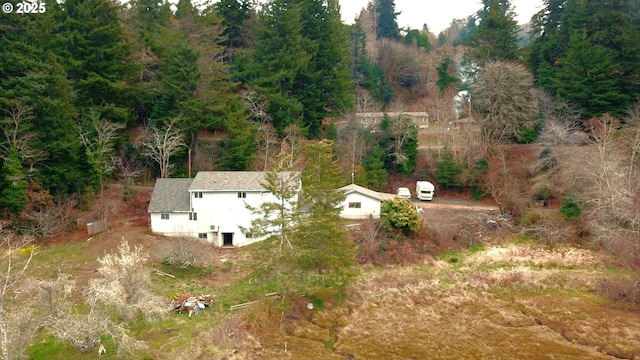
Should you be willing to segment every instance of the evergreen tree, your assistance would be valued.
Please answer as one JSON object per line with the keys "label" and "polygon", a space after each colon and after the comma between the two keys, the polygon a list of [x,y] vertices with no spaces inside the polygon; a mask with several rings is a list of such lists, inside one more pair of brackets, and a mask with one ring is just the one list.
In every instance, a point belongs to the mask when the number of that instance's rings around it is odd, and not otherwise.
{"label": "evergreen tree", "polygon": [[[197,62],[199,55],[185,39],[180,39],[180,36],[176,34],[173,45],[167,50],[168,56],[166,60],[166,70],[160,74],[160,83],[161,87],[158,91],[158,96],[154,104],[151,114],[151,119],[160,120],[177,117],[188,112],[187,107],[197,88],[200,75]],[[199,124],[190,121],[184,125],[197,127]]]}
{"label": "evergreen tree", "polygon": [[296,93],[296,79],[300,73],[306,70],[312,58],[312,54],[316,45],[302,36],[301,4],[286,0],[272,0],[263,7],[259,15],[258,27],[256,31],[256,41],[249,55],[249,61],[241,67],[242,75],[246,81],[268,100],[267,110],[273,122],[274,127],[281,136],[289,124],[301,124],[304,108],[299,99],[291,95]]}
{"label": "evergreen tree", "polygon": [[366,50],[366,36],[360,24],[360,20],[358,17],[355,24],[351,27],[350,38],[353,66],[352,73],[357,85],[367,89],[372,96],[377,100],[387,104],[393,99],[394,95],[393,90],[393,86],[387,82],[385,74],[382,68],[375,63],[372,59],[368,57]]}
{"label": "evergreen tree", "polygon": [[404,175],[411,175],[415,169],[417,154],[417,131],[416,127],[411,120],[403,116],[393,119],[386,114],[385,115],[380,125],[381,133],[381,137],[379,143],[384,152],[385,169]]}
{"label": "evergreen tree", "polygon": [[534,15],[533,21],[534,39],[529,59],[530,66],[536,78],[536,83],[551,94],[556,94],[555,79],[558,69],[557,65],[559,59],[563,56],[566,51],[565,45],[568,41],[568,32],[565,30],[566,26],[561,26],[563,23],[563,10],[567,0],[544,0],[545,6],[541,11]]}
{"label": "evergreen tree", "polygon": [[256,133],[256,126],[249,120],[245,109],[239,101],[235,101],[226,112],[225,120],[225,129],[229,136],[228,140],[226,144],[221,169],[226,170],[240,171],[246,170],[253,160],[258,150],[258,145]]}
{"label": "evergreen tree", "polygon": [[56,44],[51,48],[61,59],[68,75],[73,81],[77,105],[82,112],[91,107],[99,107],[103,116],[125,124],[131,119],[128,86],[132,69],[128,66],[130,57],[130,49],[120,22],[118,5],[108,0],[67,0],[61,8],[62,12],[59,25],[54,30],[58,35]]}
{"label": "evergreen tree", "polygon": [[369,155],[365,159],[363,164],[366,176],[366,186],[377,191],[381,191],[386,186],[388,173],[385,168],[385,164],[383,160],[384,153],[382,148],[376,143],[371,149]]}
{"label": "evergreen tree", "polygon": [[473,62],[481,66],[490,61],[501,60],[518,60],[518,36],[519,28],[511,5],[510,0],[483,0],[483,7],[479,13],[479,24],[475,34],[471,42],[472,49],[471,54]]}
{"label": "evergreen tree", "polygon": [[73,104],[75,98],[71,83],[67,78],[65,70],[59,63],[56,56],[50,51],[54,37],[51,33],[57,23],[58,6],[57,2],[47,2],[47,12],[36,16],[7,16],[3,18],[4,26],[0,26],[0,36],[3,51],[0,51],[0,107],[7,110],[11,102],[18,102],[32,109],[28,126],[33,132],[27,145],[43,155],[36,164],[30,164],[29,176],[57,197],[85,189],[89,181],[86,163],[82,157],[81,146],[75,127],[74,115],[78,112]]}
{"label": "evergreen tree", "polygon": [[563,99],[571,102],[587,116],[596,116],[606,112],[620,116],[629,105],[637,99],[640,89],[637,81],[640,57],[640,15],[634,10],[638,6],[632,1],[614,1],[546,0],[544,9],[535,16],[536,39],[533,44],[529,61],[536,77],[537,83],[552,94],[560,95]]}
{"label": "evergreen tree", "polygon": [[451,74],[450,70],[451,62],[451,58],[445,57],[437,68],[438,78],[437,83],[439,90],[439,94],[441,98],[444,94],[444,91],[451,85],[457,84],[461,81],[457,77]]}
{"label": "evergreen tree", "polygon": [[221,24],[224,28],[222,35],[223,35],[225,39],[222,43],[229,48],[234,49],[248,47],[246,32],[247,21],[250,19],[251,4],[249,0],[219,0],[214,6],[218,13],[222,18]]}
{"label": "evergreen tree", "polygon": [[29,186],[24,171],[18,151],[15,147],[3,156],[3,162],[0,171],[2,178],[0,178],[0,184],[2,188],[0,192],[0,213],[7,215],[8,214],[18,215],[23,211],[27,204],[27,190]]}
{"label": "evergreen tree", "polygon": [[[428,36],[424,33],[416,29],[408,29],[406,34],[404,38],[404,42],[408,45],[412,45],[418,48],[422,48],[426,53],[430,52],[431,48],[431,44],[430,44]],[[424,31],[427,32],[426,28]]]}
{"label": "evergreen tree", "polygon": [[397,16],[399,13],[395,12],[395,5],[394,0],[376,0],[376,12],[377,16],[376,21],[376,35],[378,39],[385,38],[396,40],[400,39],[399,29],[397,23]]}
{"label": "evergreen tree", "polygon": [[295,82],[295,95],[304,108],[303,127],[307,129],[310,137],[319,137],[323,120],[329,115],[338,114],[353,108],[353,86],[350,75],[349,64],[349,49],[347,28],[341,23],[338,0],[298,0],[301,8],[302,36],[311,42],[312,46],[307,50],[311,56],[308,66],[299,73]]}
{"label": "evergreen tree", "polygon": [[381,206],[381,217],[383,220],[386,228],[391,231],[398,230],[406,233],[415,232],[419,229],[420,219],[414,206],[409,199],[397,196],[394,198],[383,202]]}
{"label": "evergreen tree", "polygon": [[457,177],[461,170],[457,164],[453,153],[449,147],[446,144],[440,160],[437,164],[437,168],[434,175],[436,180],[439,185],[445,188],[450,188],[456,186],[458,183]]}
{"label": "evergreen tree", "polygon": [[594,117],[608,112],[614,115],[621,116],[624,112],[625,95],[619,85],[617,72],[620,67],[615,61],[613,54],[608,49],[597,45],[593,46],[584,38],[582,33],[576,32],[571,37],[567,53],[563,59],[556,79],[557,93],[560,97],[571,100],[573,105],[582,110],[587,117]]}
{"label": "evergreen tree", "polygon": [[312,289],[319,286],[323,289],[343,292],[352,279],[355,260],[355,248],[340,221],[340,214],[345,194],[335,190],[340,187],[341,171],[338,167],[333,150],[333,141],[326,140],[309,144],[306,149],[306,165],[302,175],[303,191],[300,200],[300,206],[306,213],[297,230],[294,246],[297,246],[299,254],[298,260],[300,269],[308,273],[313,282],[306,284]]}
{"label": "evergreen tree", "polygon": [[299,291],[297,253],[292,243],[292,239],[300,221],[300,213],[297,204],[300,188],[300,174],[296,172],[291,172],[287,165],[291,160],[289,155],[282,155],[277,159],[275,169],[265,174],[265,181],[261,184],[265,190],[275,196],[275,200],[262,203],[259,207],[253,207],[246,205],[248,209],[257,215],[250,225],[250,229],[242,229],[246,232],[250,232],[255,237],[264,237],[268,239],[260,243],[257,249],[261,255],[265,257],[265,261],[258,265],[256,271],[256,276],[267,284],[273,281],[283,299]]}

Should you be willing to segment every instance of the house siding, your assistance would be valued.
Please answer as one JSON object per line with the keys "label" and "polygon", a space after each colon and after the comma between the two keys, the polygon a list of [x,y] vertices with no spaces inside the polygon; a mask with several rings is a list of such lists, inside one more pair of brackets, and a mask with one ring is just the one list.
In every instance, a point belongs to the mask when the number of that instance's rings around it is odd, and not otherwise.
{"label": "house siding", "polygon": [[[189,217],[188,213],[169,212],[150,213],[150,220],[152,232],[156,234],[168,236],[179,236],[192,237],[195,229],[195,222],[189,221]],[[161,214],[169,214],[169,219],[162,219]]]}
{"label": "house siding", "polygon": [[192,194],[192,210],[198,214],[197,227],[192,236],[198,236],[198,233],[207,233],[207,240],[213,243],[217,246],[225,246],[224,241],[223,234],[232,234],[233,246],[245,246],[264,239],[258,238],[247,238],[240,227],[250,228],[251,222],[257,217],[245,206],[259,207],[262,203],[277,201],[275,196],[266,192],[244,191],[246,198],[238,198],[238,191],[230,191],[226,192],[203,192],[202,198],[194,198]]}
{"label": "house siding", "polygon": [[[156,234],[168,236],[182,236],[200,238],[206,233],[206,240],[216,246],[245,246],[265,239],[263,238],[247,238],[241,228],[250,229],[252,221],[258,218],[246,206],[257,208],[265,202],[278,202],[276,196],[264,189],[261,184],[266,173],[254,172],[199,172],[194,179],[158,179],[152,197],[149,207],[151,231]],[[169,219],[162,219],[162,214],[169,214]],[[239,198],[238,193],[247,194]]]}
{"label": "house siding", "polygon": [[[352,192],[347,194],[346,195],[342,207],[341,217],[348,219],[353,219],[380,218],[380,209],[381,201],[357,192]],[[361,208],[353,208],[349,207],[349,203],[361,203]]]}

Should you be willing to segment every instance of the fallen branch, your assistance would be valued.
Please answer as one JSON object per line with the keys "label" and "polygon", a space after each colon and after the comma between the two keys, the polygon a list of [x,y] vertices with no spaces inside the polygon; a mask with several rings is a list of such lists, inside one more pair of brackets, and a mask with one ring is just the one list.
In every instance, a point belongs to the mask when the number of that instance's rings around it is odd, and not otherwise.
{"label": "fallen branch", "polygon": [[[232,305],[230,306],[230,310],[238,310],[244,308],[245,308],[261,301],[262,300],[256,300],[254,301],[248,302],[240,304]],[[278,298],[279,296],[277,292],[273,292],[271,293],[265,294],[265,297],[273,299],[274,298]]]}
{"label": "fallen branch", "polygon": [[159,271],[161,270],[154,269],[154,270],[156,274],[157,275],[164,276],[172,278],[175,278],[175,276],[171,274],[165,272]]}
{"label": "fallen branch", "polygon": [[238,310],[244,308],[245,308],[254,304],[260,302],[260,300],[255,300],[257,301],[253,301],[249,302],[230,306],[230,310]]}

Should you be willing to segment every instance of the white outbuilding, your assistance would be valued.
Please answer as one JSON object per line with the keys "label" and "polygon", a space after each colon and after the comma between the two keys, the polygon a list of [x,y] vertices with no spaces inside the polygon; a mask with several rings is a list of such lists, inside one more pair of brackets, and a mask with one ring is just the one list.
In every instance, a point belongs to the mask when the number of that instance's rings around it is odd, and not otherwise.
{"label": "white outbuilding", "polygon": [[386,200],[392,199],[397,195],[393,194],[378,192],[355,184],[351,184],[338,189],[345,193],[345,199],[342,205],[341,217],[347,219],[354,219],[379,218],[380,216],[381,203]]}

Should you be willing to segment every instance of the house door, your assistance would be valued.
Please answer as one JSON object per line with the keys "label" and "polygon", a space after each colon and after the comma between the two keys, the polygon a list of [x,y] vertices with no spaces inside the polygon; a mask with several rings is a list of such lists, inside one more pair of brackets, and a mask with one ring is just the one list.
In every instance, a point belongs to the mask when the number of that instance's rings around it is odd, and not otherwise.
{"label": "house door", "polygon": [[224,233],[222,234],[223,238],[223,246],[233,246],[233,233]]}

